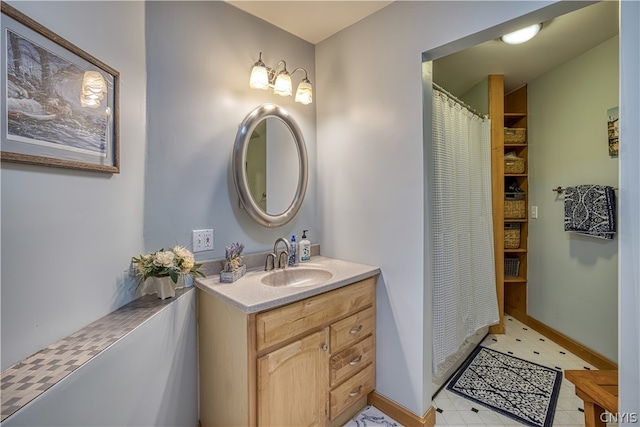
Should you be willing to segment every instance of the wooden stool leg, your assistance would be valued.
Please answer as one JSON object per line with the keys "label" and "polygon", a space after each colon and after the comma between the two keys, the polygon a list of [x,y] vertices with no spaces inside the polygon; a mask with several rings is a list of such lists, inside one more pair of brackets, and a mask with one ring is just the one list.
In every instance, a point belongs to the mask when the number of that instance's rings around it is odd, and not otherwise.
{"label": "wooden stool leg", "polygon": [[585,427],[606,427],[606,423],[602,421],[601,417],[604,412],[603,408],[593,402],[584,401],[585,419]]}

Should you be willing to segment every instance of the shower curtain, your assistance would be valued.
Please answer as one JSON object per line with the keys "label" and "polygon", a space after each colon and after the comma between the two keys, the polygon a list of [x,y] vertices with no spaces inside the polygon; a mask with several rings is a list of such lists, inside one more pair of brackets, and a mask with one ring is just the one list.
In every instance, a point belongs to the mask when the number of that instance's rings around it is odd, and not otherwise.
{"label": "shower curtain", "polygon": [[483,327],[497,323],[499,319],[495,282],[491,188],[491,158],[490,121],[474,114],[446,94],[433,90],[433,174],[434,208],[433,223],[434,249],[433,324],[433,373],[437,374],[441,365],[461,347],[466,339]]}

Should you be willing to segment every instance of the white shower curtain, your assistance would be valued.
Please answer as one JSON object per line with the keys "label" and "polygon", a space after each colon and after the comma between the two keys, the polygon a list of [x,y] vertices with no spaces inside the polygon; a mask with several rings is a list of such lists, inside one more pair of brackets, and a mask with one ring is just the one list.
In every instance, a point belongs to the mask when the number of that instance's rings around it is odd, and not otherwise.
{"label": "white shower curtain", "polygon": [[466,339],[483,327],[497,323],[499,318],[495,282],[491,187],[491,158],[490,121],[474,114],[441,92],[433,90],[433,145],[434,171],[433,175],[434,201],[433,229],[434,233],[433,342],[433,372],[437,375],[439,366],[458,351]]}

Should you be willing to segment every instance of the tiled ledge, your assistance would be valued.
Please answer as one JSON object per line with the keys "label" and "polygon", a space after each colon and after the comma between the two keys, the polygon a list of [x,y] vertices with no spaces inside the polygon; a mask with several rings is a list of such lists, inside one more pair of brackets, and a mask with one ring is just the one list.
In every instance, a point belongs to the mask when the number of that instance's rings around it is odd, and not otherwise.
{"label": "tiled ledge", "polygon": [[[142,324],[181,296],[195,289],[194,287],[176,289],[176,297],[162,300],[155,295],[148,295],[138,298],[71,335],[30,356],[0,373],[0,392],[2,396],[0,422],[6,419],[50,388]],[[206,276],[219,274],[224,265],[224,259],[204,261],[201,269]],[[267,252],[244,255],[248,268],[255,268],[263,265]],[[320,252],[319,244],[313,244],[311,250],[313,256],[318,256]]]}
{"label": "tiled ledge", "polygon": [[32,355],[20,362],[4,370],[0,375],[0,393],[2,394],[1,417],[0,421],[3,421],[51,387],[145,322],[165,307],[187,293],[193,291],[193,287],[176,289],[176,297],[162,300],[155,295],[146,295],[129,303],[71,335]]}

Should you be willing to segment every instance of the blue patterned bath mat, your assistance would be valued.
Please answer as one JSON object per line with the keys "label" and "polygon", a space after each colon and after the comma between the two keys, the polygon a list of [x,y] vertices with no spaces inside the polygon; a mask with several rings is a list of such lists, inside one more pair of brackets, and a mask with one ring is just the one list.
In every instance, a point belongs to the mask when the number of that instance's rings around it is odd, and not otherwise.
{"label": "blue patterned bath mat", "polygon": [[552,423],[562,379],[562,372],[483,347],[477,347],[447,385],[447,389],[452,392],[498,412],[526,425],[538,427],[550,427]]}

